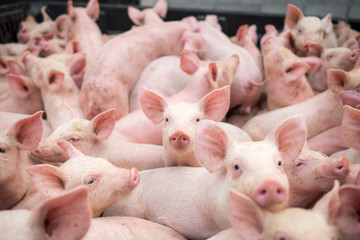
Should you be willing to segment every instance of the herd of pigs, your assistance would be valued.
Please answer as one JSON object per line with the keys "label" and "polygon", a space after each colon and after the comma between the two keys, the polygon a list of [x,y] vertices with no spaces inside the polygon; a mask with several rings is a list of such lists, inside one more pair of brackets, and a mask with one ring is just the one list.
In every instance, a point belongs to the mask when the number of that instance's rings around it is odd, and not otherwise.
{"label": "herd of pigs", "polygon": [[116,35],[103,35],[93,18],[98,18],[100,6],[97,0],[90,0],[86,7],[75,7],[69,0],[67,12],[53,20],[42,7],[43,22],[39,23],[30,15],[19,26],[18,43],[0,44],[0,239],[166,239],[317,240],[360,239],[360,48],[360,34],[344,21],[333,24],[331,13],[322,18],[306,16],[296,6],[289,4],[281,33],[272,25],[267,25],[259,44],[256,26],[241,25],[235,36],[230,38],[223,33],[215,15],[209,15],[201,22],[192,16],[176,21],[163,21],[167,11],[167,0],[159,0],[153,7],[141,10],[128,6],[128,15],[135,25],[129,31]]}

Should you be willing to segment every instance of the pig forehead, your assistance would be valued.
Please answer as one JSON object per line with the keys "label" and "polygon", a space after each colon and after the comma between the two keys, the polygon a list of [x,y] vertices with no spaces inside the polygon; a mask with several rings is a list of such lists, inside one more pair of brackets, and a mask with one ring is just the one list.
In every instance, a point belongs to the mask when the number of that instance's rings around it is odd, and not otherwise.
{"label": "pig forehead", "polygon": [[273,235],[277,231],[283,232],[287,234],[293,239],[331,239],[331,236],[334,232],[333,228],[328,224],[324,216],[320,214],[313,211],[295,208],[289,208],[272,215],[270,221],[266,221],[267,226],[265,228],[269,234]]}
{"label": "pig forehead", "polygon": [[84,119],[75,119],[73,120],[68,122],[56,129],[53,134],[54,135],[58,136],[61,135],[71,132],[81,132],[86,131],[89,125],[89,121]]}
{"label": "pig forehead", "polygon": [[232,162],[234,159],[238,159],[249,165],[254,165],[259,163],[273,165],[275,160],[280,159],[280,153],[275,145],[269,142],[264,141],[254,142],[234,143],[232,147],[228,150],[227,159]]}
{"label": "pig forehead", "polygon": [[202,113],[201,112],[199,105],[196,103],[181,102],[176,104],[170,105],[165,109],[164,114],[168,114],[170,115],[179,117],[183,116],[187,116],[194,115]]}
{"label": "pig forehead", "polygon": [[319,18],[315,17],[305,17],[298,22],[298,27],[302,27],[306,28],[306,29],[311,31],[312,30],[318,29],[322,27],[321,20]]}
{"label": "pig forehead", "polygon": [[82,179],[90,175],[101,175],[105,173],[109,173],[110,175],[111,170],[118,169],[106,160],[102,158],[99,158],[87,156],[78,156],[80,157],[75,157],[70,159],[64,163],[61,167],[66,173],[68,177],[72,178],[74,177],[78,179]]}

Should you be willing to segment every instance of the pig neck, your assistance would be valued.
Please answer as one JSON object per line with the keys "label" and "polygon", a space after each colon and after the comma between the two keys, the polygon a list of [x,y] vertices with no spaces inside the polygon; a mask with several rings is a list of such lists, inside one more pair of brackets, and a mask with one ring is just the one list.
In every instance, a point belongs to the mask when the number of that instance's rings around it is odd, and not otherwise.
{"label": "pig neck", "polygon": [[53,131],[68,121],[77,118],[83,118],[84,116],[80,104],[79,98],[73,97],[74,98],[64,96],[62,97],[50,94],[43,95],[44,104],[45,110],[47,114],[48,121]]}
{"label": "pig neck", "polygon": [[323,195],[323,193],[318,191],[308,192],[304,191],[306,190],[297,191],[293,189],[292,190],[290,186],[289,196],[290,194],[289,201],[289,206],[291,207],[295,207],[308,208],[310,204],[314,202],[314,200],[318,199],[319,198]]}
{"label": "pig neck", "polygon": [[90,66],[91,62],[94,60],[96,55],[100,50],[104,44],[101,31],[95,21],[88,16],[86,12],[85,8],[75,8],[76,13],[76,17],[73,21],[73,29],[74,39],[79,42],[80,49],[87,54],[86,66]]}
{"label": "pig neck", "polygon": [[197,161],[193,150],[184,151],[178,150],[173,150],[173,148],[168,146],[164,145],[163,152],[164,159],[166,163],[167,166],[186,166],[199,167],[201,166]]}
{"label": "pig neck", "polygon": [[1,195],[0,198],[1,206],[1,210],[9,209],[12,208],[24,199],[29,190],[31,181],[27,175],[26,170],[25,170],[27,166],[30,166],[29,162],[26,158],[27,153],[24,151],[20,151],[18,156],[19,158],[18,164],[15,169],[16,169],[15,173],[8,179],[1,183],[0,188]]}

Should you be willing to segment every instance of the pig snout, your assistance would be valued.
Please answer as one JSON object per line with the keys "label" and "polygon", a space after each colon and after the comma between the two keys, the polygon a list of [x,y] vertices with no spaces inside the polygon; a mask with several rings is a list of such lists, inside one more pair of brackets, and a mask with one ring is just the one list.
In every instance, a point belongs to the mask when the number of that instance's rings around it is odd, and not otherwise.
{"label": "pig snout", "polygon": [[358,60],[360,53],[360,52],[357,48],[357,50],[353,50],[350,55],[349,57],[349,61],[352,63],[356,63],[357,59]]}
{"label": "pig snout", "polygon": [[129,185],[132,190],[134,188],[139,184],[140,180],[140,176],[137,169],[136,168],[132,168],[130,171]]}
{"label": "pig snout", "polygon": [[341,178],[342,178],[346,177],[349,173],[350,171],[349,166],[350,166],[348,157],[344,157],[346,156],[342,157],[336,161],[332,169],[334,176]]}
{"label": "pig snout", "polygon": [[265,208],[270,206],[274,204],[278,204],[283,202],[286,200],[287,196],[287,191],[285,187],[282,184],[275,180],[268,180],[261,184],[255,191],[254,195],[254,199],[260,206]]}
{"label": "pig snout", "polygon": [[32,156],[36,158],[41,158],[43,157],[43,153],[41,149],[42,148],[37,147],[36,149],[29,151],[29,154]]}
{"label": "pig snout", "polygon": [[191,140],[190,136],[189,136],[185,133],[181,131],[176,131],[176,132],[172,134],[169,138],[169,141],[172,146],[177,149],[182,149],[186,148],[189,144]]}

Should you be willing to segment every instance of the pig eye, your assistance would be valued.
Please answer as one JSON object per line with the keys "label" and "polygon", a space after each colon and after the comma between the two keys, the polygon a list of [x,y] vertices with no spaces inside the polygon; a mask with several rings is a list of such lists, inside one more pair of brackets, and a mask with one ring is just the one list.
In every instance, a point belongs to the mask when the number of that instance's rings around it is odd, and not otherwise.
{"label": "pig eye", "polygon": [[240,168],[241,167],[237,164],[234,165],[234,170],[239,170]]}
{"label": "pig eye", "polygon": [[326,57],[329,59],[333,58],[334,56],[334,54],[330,54]]}
{"label": "pig eye", "polygon": [[303,32],[302,29],[298,29],[298,33],[301,34]]}
{"label": "pig eye", "polygon": [[78,142],[80,139],[81,138],[77,136],[73,136],[71,137],[66,141],[71,142]]}
{"label": "pig eye", "polygon": [[6,149],[4,148],[0,148],[0,153],[5,153],[6,151]]}
{"label": "pig eye", "polygon": [[200,118],[196,118],[196,122],[199,122],[200,120]]}
{"label": "pig eye", "polygon": [[91,178],[87,183],[88,184],[92,184],[97,180],[95,178]]}
{"label": "pig eye", "polygon": [[296,167],[301,167],[299,166],[306,165],[304,163],[300,162],[299,161],[296,165]]}
{"label": "pig eye", "polygon": [[278,161],[278,166],[281,166],[282,164],[282,162],[280,161]]}
{"label": "pig eye", "polygon": [[168,122],[170,120],[167,118],[165,118],[165,121]]}
{"label": "pig eye", "polygon": [[291,67],[287,69],[286,68],[286,73],[288,73],[292,71],[294,69]]}
{"label": "pig eye", "polygon": [[284,237],[280,237],[280,238],[277,239],[279,240],[288,240]]}

